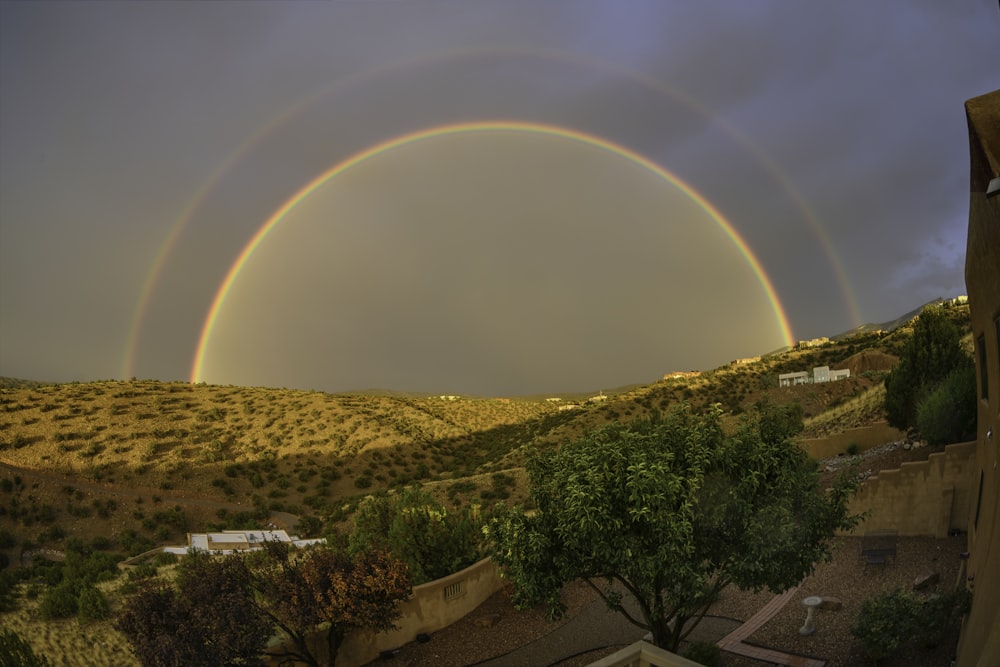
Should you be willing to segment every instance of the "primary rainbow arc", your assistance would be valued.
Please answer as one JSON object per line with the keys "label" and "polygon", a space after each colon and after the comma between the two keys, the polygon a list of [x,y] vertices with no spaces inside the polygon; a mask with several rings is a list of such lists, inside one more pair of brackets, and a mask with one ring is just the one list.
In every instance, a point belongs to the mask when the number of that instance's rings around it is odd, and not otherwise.
{"label": "primary rainbow arc", "polygon": [[576,130],[545,124],[498,120],[461,123],[431,127],[391,138],[359,152],[339,162],[310,181],[278,208],[253,235],[230,268],[214,296],[201,330],[190,374],[190,382],[201,382],[206,352],[214,328],[227,295],[234,284],[245,264],[269,233],[295,207],[332,178],[372,158],[402,146],[443,136],[481,132],[523,132],[557,137],[580,142],[613,153],[649,170],[681,190],[716,222],[737,247],[748,263],[761,285],[771,306],[785,345],[791,346],[794,340],[787,316],[770,279],[747,243],[727,219],[701,194],[674,174],[652,161],[630,149],[599,137]]}

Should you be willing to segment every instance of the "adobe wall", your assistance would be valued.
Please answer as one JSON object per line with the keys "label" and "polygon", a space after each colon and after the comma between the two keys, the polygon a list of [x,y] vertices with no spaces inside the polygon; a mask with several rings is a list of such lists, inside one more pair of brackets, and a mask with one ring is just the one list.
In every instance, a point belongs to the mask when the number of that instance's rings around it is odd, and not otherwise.
{"label": "adobe wall", "polygon": [[801,441],[801,445],[812,458],[821,459],[834,457],[845,452],[852,443],[856,443],[862,451],[887,443],[900,441],[906,439],[906,433],[890,426],[886,422],[882,421],[867,426],[854,428],[835,434],[821,438],[807,439]]}
{"label": "adobe wall", "polygon": [[881,471],[864,482],[850,501],[850,512],[855,513],[866,512],[866,517],[851,534],[860,535],[868,531],[886,529],[896,530],[900,536],[923,536],[946,537],[951,529],[966,531],[968,527],[973,470],[976,464],[976,442],[948,445],[944,451],[931,454],[926,461],[903,463],[899,469]]}
{"label": "adobe wall", "polygon": [[397,622],[398,629],[387,633],[376,633],[360,630],[349,633],[337,656],[337,667],[357,667],[375,660],[383,650],[393,650],[415,640],[419,633],[432,633],[451,625],[471,612],[502,587],[498,568],[487,558],[461,571],[443,578],[414,587],[412,597],[401,605],[402,615]]}

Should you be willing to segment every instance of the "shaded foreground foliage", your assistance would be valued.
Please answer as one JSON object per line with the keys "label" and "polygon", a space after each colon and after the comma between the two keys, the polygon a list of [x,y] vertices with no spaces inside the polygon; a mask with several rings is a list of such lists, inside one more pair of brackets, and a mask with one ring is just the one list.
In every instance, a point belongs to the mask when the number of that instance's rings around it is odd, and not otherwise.
{"label": "shaded foreground foliage", "polygon": [[[145,667],[261,665],[265,655],[289,664],[299,661],[315,667],[335,664],[336,655],[348,631],[354,628],[368,628],[378,631],[390,630],[399,616],[398,603],[409,595],[410,587],[405,564],[385,552],[375,551],[349,555],[337,549],[316,546],[298,550],[282,542],[267,542],[263,551],[219,558],[198,552],[185,558],[179,567],[175,585],[152,579],[126,601],[114,624],[127,639]],[[268,648],[274,634],[283,644]]]}
{"label": "shaded foreground foliage", "polygon": [[962,588],[943,594],[920,595],[899,587],[865,598],[850,633],[861,641],[865,655],[870,661],[877,664],[894,655],[904,646],[917,644],[927,647],[933,647],[942,641],[949,630],[957,625],[961,616],[968,613],[971,602],[969,590]]}
{"label": "shaded foreground foliage", "polygon": [[[684,404],[664,416],[603,428],[559,449],[535,453],[527,463],[536,513],[500,506],[485,530],[492,541],[493,556],[515,585],[514,601],[522,607],[545,602],[554,616],[563,613],[559,592],[565,583],[581,578],[597,591],[611,607],[651,634],[656,645],[674,651],[701,619],[720,591],[732,583],[742,589],[783,591],[803,580],[819,560],[830,558],[829,542],[837,529],[853,527],[857,520],[846,512],[852,483],[844,476],[827,493],[819,489],[816,466],[792,440],[801,429],[801,413],[794,408],[759,404],[729,436],[723,432],[718,406],[700,415]],[[622,602],[630,596],[640,612],[634,616]]]}

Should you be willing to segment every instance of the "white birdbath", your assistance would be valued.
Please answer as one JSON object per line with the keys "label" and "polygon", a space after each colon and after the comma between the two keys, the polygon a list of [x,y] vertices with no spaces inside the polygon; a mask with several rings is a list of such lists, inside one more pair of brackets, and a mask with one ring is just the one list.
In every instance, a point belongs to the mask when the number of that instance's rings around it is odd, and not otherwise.
{"label": "white birdbath", "polygon": [[803,599],[802,603],[807,609],[807,614],[804,624],[799,630],[799,634],[805,636],[812,635],[815,631],[815,627],[813,623],[814,610],[822,604],[822,598],[818,596],[810,596]]}

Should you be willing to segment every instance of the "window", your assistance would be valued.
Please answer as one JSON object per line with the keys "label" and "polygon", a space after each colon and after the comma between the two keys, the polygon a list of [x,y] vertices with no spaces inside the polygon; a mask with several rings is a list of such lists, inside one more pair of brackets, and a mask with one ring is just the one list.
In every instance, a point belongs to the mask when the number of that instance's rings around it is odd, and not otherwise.
{"label": "window", "polygon": [[988,400],[989,395],[988,388],[989,367],[987,365],[987,354],[985,344],[985,337],[982,333],[977,339],[976,344],[978,355],[978,361],[981,390],[981,399]]}

